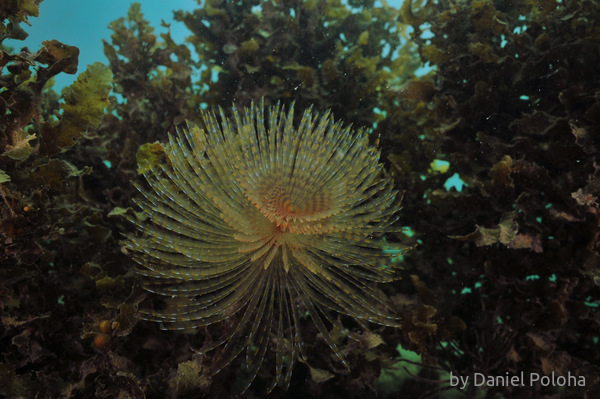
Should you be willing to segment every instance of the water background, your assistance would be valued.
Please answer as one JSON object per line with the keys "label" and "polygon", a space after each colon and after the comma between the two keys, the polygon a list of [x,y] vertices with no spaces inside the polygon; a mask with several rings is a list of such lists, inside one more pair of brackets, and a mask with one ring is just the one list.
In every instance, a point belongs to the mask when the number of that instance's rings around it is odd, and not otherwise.
{"label": "water background", "polygon": [[[39,7],[40,11],[39,17],[28,19],[32,26],[20,25],[29,35],[25,41],[13,40],[6,40],[5,44],[18,49],[26,46],[33,52],[37,51],[42,46],[42,41],[55,39],[65,44],[75,46],[80,49],[78,73],[84,72],[88,64],[98,61],[107,64],[108,62],[103,52],[102,38],[110,43],[110,36],[112,32],[108,27],[111,22],[121,17],[125,17],[132,1],[122,0],[43,0]],[[154,27],[156,33],[166,32],[166,28],[160,26],[162,20],[169,24],[173,40],[177,43],[183,43],[190,33],[184,24],[173,20],[173,10],[191,11],[199,7],[197,0],[140,0],[141,9],[145,19]],[[62,73],[55,77],[55,88],[59,93],[62,88],[69,85],[76,79],[77,75],[69,75]],[[387,2],[389,6],[399,8],[404,0],[392,0]]]}

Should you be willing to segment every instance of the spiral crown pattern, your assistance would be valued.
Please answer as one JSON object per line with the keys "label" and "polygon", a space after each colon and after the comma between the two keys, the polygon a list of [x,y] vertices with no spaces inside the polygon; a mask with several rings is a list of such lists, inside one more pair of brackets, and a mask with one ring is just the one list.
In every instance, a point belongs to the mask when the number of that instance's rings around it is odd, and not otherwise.
{"label": "spiral crown pattern", "polygon": [[[399,196],[379,161],[380,151],[369,144],[367,131],[345,127],[332,119],[330,112],[320,115],[306,109],[298,127],[293,126],[294,106],[286,112],[279,104],[266,110],[262,102],[241,111],[234,107],[230,118],[210,112],[203,113],[205,129],[194,126],[179,129],[164,147],[165,162],[152,166],[144,175],[147,184],[137,186],[140,193],[135,202],[148,215],[145,220],[132,219],[141,233],[128,238],[125,245],[139,265],[137,271],[146,290],[164,297],[165,306],[158,310],[148,310],[141,313],[144,318],[160,322],[167,328],[184,330],[212,328],[215,333],[202,350],[217,349],[212,361],[216,373],[245,350],[250,385],[260,367],[274,363],[272,387],[289,385],[294,361],[301,355],[300,317],[307,313],[340,361],[346,363],[328,329],[336,312],[364,323],[398,326],[399,322],[373,284],[389,282],[396,278],[396,268],[384,249],[383,234],[392,231],[400,209]],[[225,320],[234,321],[234,327],[222,327]]]}

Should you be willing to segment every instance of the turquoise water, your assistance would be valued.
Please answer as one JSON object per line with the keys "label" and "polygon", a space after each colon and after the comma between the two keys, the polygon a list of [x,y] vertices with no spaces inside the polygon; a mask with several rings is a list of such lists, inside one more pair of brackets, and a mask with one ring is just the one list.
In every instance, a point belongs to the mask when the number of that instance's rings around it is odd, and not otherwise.
{"label": "turquoise water", "polygon": [[[80,51],[78,73],[84,71],[87,65],[97,61],[108,63],[103,51],[102,38],[110,42],[111,31],[108,26],[110,22],[127,15],[130,4],[135,1],[119,0],[46,0],[39,5],[40,13],[39,17],[30,19],[31,26],[21,25],[29,35],[25,41],[6,40],[5,44],[19,48],[26,46],[32,51],[37,51],[41,46],[42,41],[54,39],[66,44],[78,47]],[[146,0],[139,2],[144,16],[158,32],[166,32],[166,28],[160,26],[162,20],[171,25],[171,34],[176,42],[182,42],[189,33],[183,24],[173,21],[172,10],[181,10],[190,11],[197,7],[197,2],[193,0]],[[75,75],[59,74],[56,78],[56,88],[60,89],[71,84],[76,79]]]}
{"label": "turquoise water", "polygon": [[[127,15],[130,4],[136,2],[125,0],[45,0],[40,5],[40,17],[30,19],[31,26],[22,26],[29,35],[25,41],[6,40],[5,44],[19,48],[26,46],[33,51],[37,51],[41,46],[42,41],[54,39],[66,44],[78,47],[80,51],[78,73],[84,71],[87,65],[97,61],[108,63],[103,51],[102,38],[110,42],[111,31],[108,27],[110,22]],[[167,28],[161,27],[161,21],[171,24],[170,29],[174,42],[183,43],[189,32],[183,24],[173,20],[173,10],[190,11],[198,7],[199,0],[144,0],[139,2],[144,16],[158,32],[167,32]],[[59,91],[64,87],[69,85],[75,80],[76,75],[59,74],[56,78],[56,87]],[[403,0],[387,1],[391,7],[398,7],[402,4]]]}

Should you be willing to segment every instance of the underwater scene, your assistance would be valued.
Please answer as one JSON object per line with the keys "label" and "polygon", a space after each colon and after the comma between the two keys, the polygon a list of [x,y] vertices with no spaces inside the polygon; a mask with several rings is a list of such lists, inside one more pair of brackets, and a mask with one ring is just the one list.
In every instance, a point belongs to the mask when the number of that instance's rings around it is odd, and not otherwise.
{"label": "underwater scene", "polygon": [[[94,39],[104,55],[94,56],[90,47],[57,40],[52,28],[39,43],[24,42],[44,10],[42,0],[5,0],[0,3],[0,397],[11,398],[573,398],[600,399],[600,2],[596,0],[240,0],[195,0],[184,10],[167,1],[133,2]],[[156,26],[143,14],[148,2],[158,6],[164,21]]]}

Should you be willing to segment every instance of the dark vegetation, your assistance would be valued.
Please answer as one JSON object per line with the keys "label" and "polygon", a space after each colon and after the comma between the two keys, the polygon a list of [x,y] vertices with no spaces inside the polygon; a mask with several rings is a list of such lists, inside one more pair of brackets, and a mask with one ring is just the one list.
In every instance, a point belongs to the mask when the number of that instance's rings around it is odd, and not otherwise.
{"label": "dark vegetation", "polygon": [[[110,66],[94,63],[60,96],[52,90],[51,78],[59,73],[76,73],[79,49],[48,39],[37,52],[0,47],[0,396],[13,398],[166,397],[225,397],[241,368],[241,360],[213,378],[205,366],[207,355],[193,354],[197,336],[162,332],[157,324],[136,320],[135,314],[145,295],[135,282],[131,260],[123,253],[121,239],[133,229],[119,214],[129,212],[137,174],[136,152],[141,144],[164,140],[184,119],[199,122],[197,108],[246,104],[255,99],[332,111],[337,119],[371,128],[380,141],[385,161],[404,195],[402,224],[414,231],[412,238],[389,237],[417,245],[404,257],[405,279],[382,288],[405,323],[403,329],[377,328],[365,333],[345,320],[345,328],[331,326],[353,371],[349,373],[337,362],[306,318],[302,328],[316,336],[304,350],[307,364],[296,365],[289,391],[274,391],[273,397],[375,397],[378,388],[380,397],[445,397],[451,395],[445,373],[498,375],[530,373],[585,376],[585,387],[470,387],[465,397],[593,398],[600,389],[600,262],[599,225],[600,73],[600,4],[591,0],[440,1],[407,2],[402,10],[375,6],[373,1],[349,1],[349,7],[334,0],[230,2],[211,0],[191,13],[174,13],[193,32],[187,44],[174,43],[168,32],[157,37],[134,3],[127,16],[112,23],[113,36],[104,43]],[[25,37],[20,25],[37,14],[39,0],[2,1],[0,39]],[[418,376],[406,376],[394,387],[375,386],[382,369],[393,368],[398,344],[421,355],[423,365]],[[273,376],[260,375],[248,395],[261,397],[261,389]],[[466,186],[447,190],[444,183],[456,172]],[[435,68],[423,77],[414,77],[415,69],[426,62]],[[434,159],[449,161],[449,171],[441,171],[431,165]]]}

